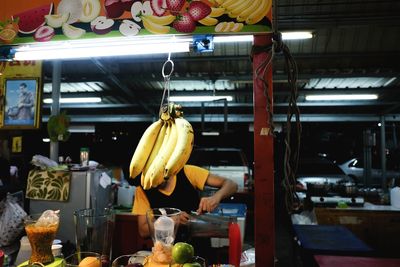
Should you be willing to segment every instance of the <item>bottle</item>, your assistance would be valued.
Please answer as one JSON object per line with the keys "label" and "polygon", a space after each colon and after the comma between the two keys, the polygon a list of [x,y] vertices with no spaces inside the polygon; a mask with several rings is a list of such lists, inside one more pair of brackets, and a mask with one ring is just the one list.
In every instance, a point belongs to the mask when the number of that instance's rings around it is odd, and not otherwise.
{"label": "bottle", "polygon": [[241,253],[242,248],[241,239],[240,227],[237,221],[231,221],[229,225],[229,264],[230,264],[236,267],[240,267]]}
{"label": "bottle", "polygon": [[84,147],[80,149],[80,162],[81,166],[88,166],[89,164],[89,148]]}

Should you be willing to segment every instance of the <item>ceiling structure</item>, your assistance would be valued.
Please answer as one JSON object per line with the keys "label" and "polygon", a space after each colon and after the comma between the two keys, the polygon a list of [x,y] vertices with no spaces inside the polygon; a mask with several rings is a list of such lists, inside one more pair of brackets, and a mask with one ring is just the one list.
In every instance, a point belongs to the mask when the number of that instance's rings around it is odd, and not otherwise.
{"label": "ceiling structure", "polygon": [[[400,2],[396,0],[278,0],[275,9],[278,31],[310,30],[313,34],[313,39],[285,41],[298,65],[298,104],[300,108],[302,121],[379,121],[383,114],[388,121],[400,121]],[[96,122],[136,122],[151,121],[156,119],[163,91],[164,83],[160,70],[168,55],[149,55],[133,57],[62,61],[62,97],[89,96],[100,96],[103,102],[92,104],[62,104],[61,108],[66,109],[73,122],[91,123]],[[185,115],[191,122],[239,122],[248,123],[253,121],[253,73],[250,55],[252,47],[252,43],[216,43],[214,51],[210,53],[181,53],[172,55],[175,67],[171,80],[171,95],[233,95],[233,101],[226,103],[222,101],[198,103],[193,102],[183,103]],[[285,121],[289,96],[289,89],[283,55],[278,53],[273,60],[274,121]],[[306,94],[326,94],[373,93],[378,95],[378,100],[350,101],[305,101]],[[49,61],[44,64],[44,78],[45,84],[44,97],[50,97],[52,73],[52,63]],[[50,112],[50,104],[44,104],[44,121]]]}

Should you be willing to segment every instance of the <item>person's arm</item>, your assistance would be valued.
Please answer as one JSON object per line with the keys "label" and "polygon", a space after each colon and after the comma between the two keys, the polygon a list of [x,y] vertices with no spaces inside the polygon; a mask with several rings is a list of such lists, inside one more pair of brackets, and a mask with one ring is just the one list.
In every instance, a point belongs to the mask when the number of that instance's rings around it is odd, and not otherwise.
{"label": "person's arm", "polygon": [[137,215],[138,221],[138,230],[139,234],[142,238],[146,238],[150,236],[149,230],[147,222],[146,217],[145,215]]}
{"label": "person's arm", "polygon": [[205,184],[209,186],[214,187],[220,188],[215,194],[209,197],[203,197],[200,201],[199,207],[197,211],[199,214],[205,212],[209,212],[213,211],[217,207],[221,200],[230,196],[234,194],[238,190],[238,186],[236,183],[229,179],[219,176],[210,173],[208,176]]}

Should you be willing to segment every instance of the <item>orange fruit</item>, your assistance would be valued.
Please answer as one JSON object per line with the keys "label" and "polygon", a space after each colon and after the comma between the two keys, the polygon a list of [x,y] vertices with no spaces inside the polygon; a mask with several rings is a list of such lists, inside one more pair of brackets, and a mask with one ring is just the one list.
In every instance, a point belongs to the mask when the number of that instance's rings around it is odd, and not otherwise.
{"label": "orange fruit", "polygon": [[17,34],[14,30],[5,28],[1,31],[0,32],[0,39],[3,43],[8,44],[12,43],[15,38]]}
{"label": "orange fruit", "polygon": [[79,267],[99,267],[101,266],[100,261],[98,258],[90,256],[87,256],[89,257],[85,257],[79,264]]}

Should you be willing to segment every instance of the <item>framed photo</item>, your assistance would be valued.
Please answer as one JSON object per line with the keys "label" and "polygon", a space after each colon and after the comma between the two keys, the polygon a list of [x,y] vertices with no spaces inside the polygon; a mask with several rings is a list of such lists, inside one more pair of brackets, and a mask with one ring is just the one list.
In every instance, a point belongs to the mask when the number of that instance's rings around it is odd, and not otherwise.
{"label": "framed photo", "polygon": [[39,126],[41,95],[41,89],[39,85],[39,78],[19,78],[17,79],[6,79],[4,85],[4,97],[5,101],[4,110],[3,128],[38,128]]}

